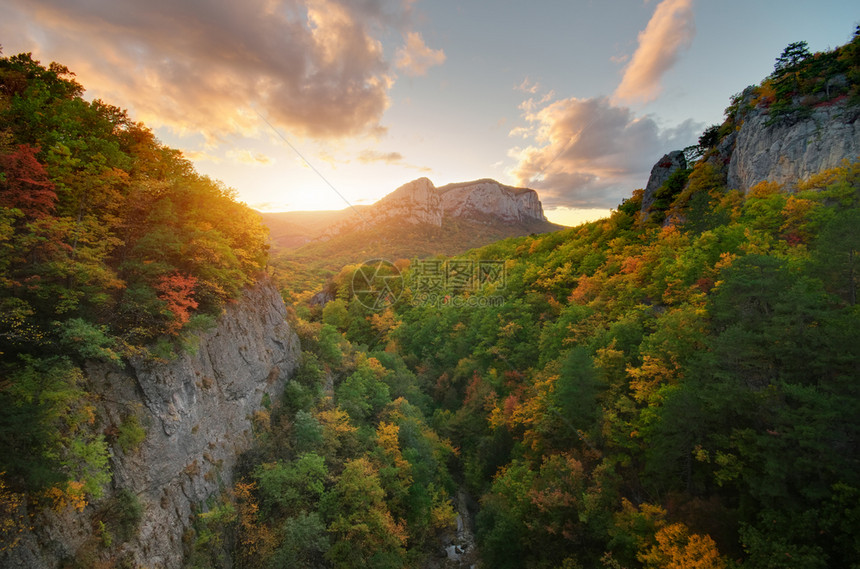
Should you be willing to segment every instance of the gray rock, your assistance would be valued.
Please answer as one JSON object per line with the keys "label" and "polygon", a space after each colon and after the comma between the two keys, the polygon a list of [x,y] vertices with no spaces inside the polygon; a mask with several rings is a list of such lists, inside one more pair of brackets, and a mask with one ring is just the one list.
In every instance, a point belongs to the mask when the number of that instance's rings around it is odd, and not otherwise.
{"label": "gray rock", "polygon": [[519,222],[546,221],[541,204],[535,191],[527,188],[519,188],[503,185],[493,180],[486,179],[473,182],[448,185],[438,189],[442,199],[442,208],[446,217],[457,217],[480,220],[494,218],[513,223]]}
{"label": "gray rock", "polygon": [[327,287],[322,290],[314,294],[309,301],[310,306],[319,306],[323,307],[329,302],[335,300],[335,294]]}
{"label": "gray rock", "polygon": [[860,155],[860,125],[857,120],[860,113],[843,102],[818,107],[805,119],[768,125],[769,116],[766,109],[753,109],[742,116],[742,124],[736,135],[734,146],[728,166],[728,187],[746,192],[758,183],[765,180],[781,183],[790,189],[809,176],[822,170],[839,166],[843,159],[856,160]]}
{"label": "gray rock", "polygon": [[397,218],[414,224],[425,223],[441,227],[443,214],[440,197],[431,181],[425,176],[403,185],[374,204],[373,212],[376,216],[386,219]]}
{"label": "gray rock", "polygon": [[450,184],[437,189],[428,178],[423,177],[403,185],[371,206],[330,227],[324,232],[323,239],[358,229],[365,229],[391,221],[430,225],[441,227],[444,219],[459,218],[480,221],[499,221],[510,223],[546,222],[541,203],[536,192],[530,189],[510,187],[489,179],[457,184]]}
{"label": "gray rock", "polygon": [[655,194],[659,188],[663,185],[676,170],[687,168],[687,163],[683,151],[677,150],[664,155],[652,168],[649,179],[644,191],[641,210],[646,217],[655,200]]}
{"label": "gray rock", "polygon": [[[247,290],[239,301],[227,306],[215,328],[202,336],[197,354],[182,354],[168,364],[141,360],[131,362],[123,369],[104,363],[91,363],[86,369],[92,390],[101,396],[100,414],[109,424],[118,425],[131,413],[137,413],[148,434],[139,448],[126,454],[117,445],[112,450],[114,489],[127,489],[137,495],[143,507],[143,516],[137,536],[122,546],[119,553],[150,569],[179,569],[183,560],[183,534],[192,524],[195,508],[205,508],[205,502],[231,486],[238,456],[253,444],[252,416],[261,409],[264,395],[276,400],[298,364],[301,355],[298,337],[286,322],[286,309],[273,283],[265,281]],[[58,567],[62,559],[71,557],[91,535],[96,504],[81,512],[67,511],[60,515],[42,511],[35,527],[5,559],[0,556],[0,567],[29,569]]]}

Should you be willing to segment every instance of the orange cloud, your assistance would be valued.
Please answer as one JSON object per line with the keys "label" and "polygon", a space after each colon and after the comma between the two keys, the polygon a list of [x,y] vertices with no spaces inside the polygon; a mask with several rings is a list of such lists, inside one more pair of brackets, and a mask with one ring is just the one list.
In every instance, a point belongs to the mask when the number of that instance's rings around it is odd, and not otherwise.
{"label": "orange cloud", "polygon": [[689,120],[672,129],[661,129],[651,117],[636,117],[629,108],[613,106],[606,97],[587,99],[571,98],[554,102],[525,117],[533,129],[536,145],[512,149],[508,154],[517,160],[517,164],[510,173],[520,185],[540,190],[541,199],[546,207],[614,207],[635,188],[644,186],[653,163],[665,152],[684,147],[692,143],[704,125]]}
{"label": "orange cloud", "polygon": [[371,150],[364,150],[359,154],[358,159],[359,161],[364,163],[379,162],[384,162],[390,164],[395,164],[403,161],[403,157],[401,153],[397,152],[383,152]]}
{"label": "orange cloud", "polygon": [[613,98],[619,101],[638,101],[647,102],[655,99],[661,91],[660,81],[662,77],[676,62],[680,52],[689,46],[695,34],[692,6],[693,0],[664,0],[658,4],[645,30],[638,35],[639,45],[625,69],[622,80],[615,92]]}
{"label": "orange cloud", "polygon": [[401,153],[395,151],[389,152],[383,152],[375,150],[363,150],[357,157],[360,162],[367,164],[377,162],[381,162],[393,166],[399,166],[416,170],[422,172],[431,172],[432,169],[407,163]]}
{"label": "orange cloud", "polygon": [[408,32],[406,39],[406,44],[397,50],[395,63],[396,67],[408,75],[415,76],[425,75],[430,67],[441,65],[447,59],[442,49],[435,50],[428,47],[419,33],[415,32]]}
{"label": "orange cloud", "polygon": [[529,77],[526,77],[519,85],[514,88],[517,90],[532,94],[536,94],[540,88],[540,84],[537,82],[532,82]]}
{"label": "orange cloud", "polygon": [[147,2],[117,2],[113,0],[7,0],[4,10],[10,14],[0,25],[6,51],[23,48],[41,59],[55,59],[73,69],[90,94],[131,109],[134,116],[152,126],[168,126],[183,134],[199,133],[211,142],[237,133],[246,134],[262,129],[257,111],[293,135],[330,138],[381,132],[381,118],[389,103],[388,93],[394,81],[378,37],[388,29],[405,27],[411,9],[400,1],[354,2],[347,0],[249,0],[242,2],[219,1],[200,4],[191,0],[151,0]]}
{"label": "orange cloud", "polygon": [[231,150],[225,153],[226,158],[238,163],[257,166],[262,165],[267,165],[273,163],[272,159],[261,153],[255,153],[246,149],[241,150]]}

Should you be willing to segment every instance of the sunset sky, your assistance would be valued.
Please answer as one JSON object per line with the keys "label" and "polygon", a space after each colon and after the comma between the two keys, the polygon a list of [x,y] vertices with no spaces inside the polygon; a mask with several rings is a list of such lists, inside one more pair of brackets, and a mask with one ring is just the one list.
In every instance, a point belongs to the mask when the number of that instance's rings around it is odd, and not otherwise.
{"label": "sunset sky", "polygon": [[814,52],[849,42],[860,15],[856,1],[734,0],[477,1],[419,0],[249,0],[239,1],[147,0],[0,0],[0,43],[6,56],[28,51],[45,64],[55,60],[68,66],[87,89],[86,95],[128,109],[133,118],[145,122],[168,145],[181,149],[200,171],[236,188],[242,201],[265,211],[332,209],[373,202],[407,181],[426,175],[437,185],[483,178],[537,189],[551,220],[570,224],[605,213],[646,182],[651,165],[665,152],[692,144],[707,125],[720,122],[731,95],[771,73],[775,57],[791,42],[805,40]]}

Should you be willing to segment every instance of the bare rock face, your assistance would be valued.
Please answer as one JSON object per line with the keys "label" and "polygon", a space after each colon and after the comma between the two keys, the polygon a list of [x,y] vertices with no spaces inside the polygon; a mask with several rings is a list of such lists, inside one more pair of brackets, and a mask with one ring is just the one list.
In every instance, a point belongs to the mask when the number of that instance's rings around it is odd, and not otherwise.
{"label": "bare rock face", "polygon": [[[139,566],[154,569],[178,569],[183,565],[183,534],[191,525],[196,511],[206,511],[206,501],[231,486],[238,456],[251,447],[253,415],[262,408],[264,398],[278,399],[300,360],[300,345],[295,333],[286,322],[286,312],[279,293],[269,281],[248,289],[241,300],[228,306],[214,329],[203,335],[195,354],[181,354],[171,362],[132,361],[123,369],[110,364],[93,363],[86,368],[89,381],[102,400],[100,414],[110,425],[118,425],[132,413],[136,414],[148,433],[139,447],[126,453],[116,444],[112,452],[113,488],[102,501],[108,500],[111,493],[122,488],[136,494],[143,507],[143,516],[136,536],[121,546],[119,554]],[[62,517],[47,512],[7,559],[0,559],[3,568],[57,568],[63,559],[71,559],[88,539],[92,540],[93,514],[99,507],[98,501],[80,513],[68,512]]]}
{"label": "bare rock face", "polygon": [[439,188],[444,214],[448,217],[459,217],[477,219],[493,218],[512,223],[536,221],[546,221],[541,204],[535,191],[530,189],[505,186],[493,180],[484,180],[450,185]]}
{"label": "bare rock face", "polygon": [[442,223],[442,212],[440,196],[431,181],[425,176],[403,185],[376,203],[374,207],[374,213],[380,214],[386,218],[397,218],[412,223],[426,223],[440,227]]}
{"label": "bare rock face", "polygon": [[328,228],[322,238],[330,238],[336,235],[359,229],[364,229],[392,221],[413,224],[427,224],[441,228],[444,219],[459,218],[485,222],[520,223],[547,222],[537,194],[534,190],[507,186],[488,179],[458,184],[451,184],[437,189],[428,178],[422,177],[403,185],[371,206]]}
{"label": "bare rock face", "polygon": [[687,168],[686,160],[683,152],[679,150],[675,150],[665,155],[653,166],[644,192],[641,211],[647,214],[653,204],[657,190],[663,185],[676,170]]}
{"label": "bare rock face", "polygon": [[768,125],[769,116],[766,109],[754,109],[743,116],[743,122],[736,134],[734,147],[728,166],[728,187],[746,192],[758,183],[765,180],[792,185],[819,171],[841,165],[842,159],[856,160],[860,155],[860,125],[857,120],[860,113],[849,107],[843,102],[813,108],[807,117],[799,120]]}

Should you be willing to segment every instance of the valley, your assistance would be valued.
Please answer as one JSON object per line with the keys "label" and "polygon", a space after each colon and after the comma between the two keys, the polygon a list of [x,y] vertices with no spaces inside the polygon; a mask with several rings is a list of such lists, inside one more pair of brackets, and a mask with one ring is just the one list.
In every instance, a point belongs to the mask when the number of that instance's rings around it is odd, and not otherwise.
{"label": "valley", "polygon": [[860,30],[843,46],[811,54],[802,42],[786,47],[770,75],[731,98],[722,123],[703,128],[696,144],[664,154],[606,219],[564,228],[546,221],[540,192],[484,179],[436,187],[429,178],[415,178],[369,206],[322,212],[260,213],[236,199],[236,192],[196,171],[193,164],[118,107],[83,97],[83,85],[61,64],[43,65],[27,53],[0,57],[0,566],[15,569],[511,568],[696,569],[857,567],[860,520],[860,307]]}

